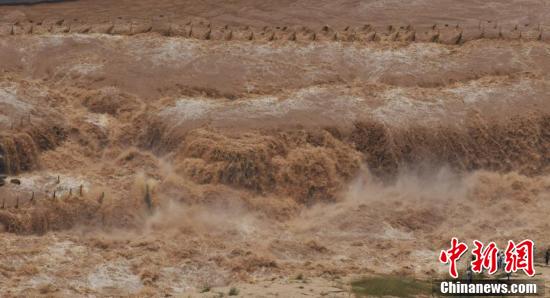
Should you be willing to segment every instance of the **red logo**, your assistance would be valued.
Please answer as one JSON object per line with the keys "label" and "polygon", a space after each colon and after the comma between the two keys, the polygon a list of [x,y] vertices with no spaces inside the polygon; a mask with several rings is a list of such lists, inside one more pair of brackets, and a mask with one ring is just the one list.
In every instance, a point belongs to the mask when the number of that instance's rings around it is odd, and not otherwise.
{"label": "red logo", "polygon": [[516,245],[512,240],[509,240],[505,255],[506,257],[506,264],[505,271],[509,273],[511,272],[515,272],[520,269],[524,271],[528,276],[533,276],[535,275],[533,255],[533,251],[534,245],[533,241],[529,240],[525,240],[521,242]]}
{"label": "red logo", "polygon": [[449,270],[450,275],[454,278],[458,277],[457,267],[456,263],[464,253],[468,250],[468,246],[464,243],[459,243],[457,238],[453,237],[451,241],[451,248],[448,250],[442,250],[439,258],[440,262],[445,264],[450,263]]}
{"label": "red logo", "polygon": [[[523,270],[529,276],[535,276],[534,261],[534,242],[531,240],[524,240],[516,245],[514,241],[510,240],[504,253],[500,252],[496,244],[492,241],[486,246],[478,240],[474,240],[473,243],[475,247],[472,252],[474,258],[471,263],[471,271],[477,273],[481,273],[486,269],[489,276],[495,273],[501,268],[507,273],[517,272],[519,270]],[[468,249],[467,244],[458,241],[458,239],[453,237],[451,241],[451,247],[447,250],[442,250],[438,260],[444,264],[449,264],[449,274],[454,278],[458,278],[457,262]]]}
{"label": "red logo", "polygon": [[472,271],[478,273],[482,273],[483,268],[489,269],[488,274],[493,274],[498,270],[497,263],[497,258],[498,248],[494,242],[489,243],[489,244],[484,250],[484,245],[480,241],[474,240],[474,245],[477,247],[473,251],[473,255],[477,258],[471,262]]}

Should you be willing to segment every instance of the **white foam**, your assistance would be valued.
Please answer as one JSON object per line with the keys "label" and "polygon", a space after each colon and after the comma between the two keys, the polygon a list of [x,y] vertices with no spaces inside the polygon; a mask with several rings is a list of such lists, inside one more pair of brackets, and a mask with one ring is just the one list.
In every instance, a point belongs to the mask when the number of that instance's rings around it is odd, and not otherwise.
{"label": "white foam", "polygon": [[3,105],[9,106],[19,112],[28,112],[32,109],[32,105],[23,101],[18,98],[17,94],[17,90],[13,85],[8,87],[0,87],[0,106]]}
{"label": "white foam", "polygon": [[90,288],[99,291],[113,289],[117,289],[129,294],[137,293],[143,286],[139,277],[131,272],[130,268],[123,259],[114,262],[104,263],[97,266],[94,271],[87,276],[87,281]]}
{"label": "white foam", "polygon": [[105,114],[97,114],[91,113],[86,116],[86,122],[90,123],[94,125],[103,129],[107,129],[109,125],[111,120],[109,116]]}

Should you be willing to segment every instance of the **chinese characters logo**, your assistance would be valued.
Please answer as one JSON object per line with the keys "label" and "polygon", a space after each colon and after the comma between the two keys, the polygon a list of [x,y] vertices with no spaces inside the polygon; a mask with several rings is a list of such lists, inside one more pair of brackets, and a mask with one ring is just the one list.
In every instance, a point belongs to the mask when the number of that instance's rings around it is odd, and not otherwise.
{"label": "chinese characters logo", "polygon": [[[534,243],[530,240],[524,240],[516,244],[513,240],[509,240],[505,252],[500,251],[495,243],[491,242],[486,246],[478,240],[473,240],[474,248],[472,252],[473,256],[470,265],[471,271],[477,273],[482,273],[485,268],[490,275],[496,273],[498,269],[503,268],[506,273],[516,272],[522,270],[529,276],[534,276],[535,274],[533,253],[534,255]],[[451,247],[447,250],[442,250],[439,257],[439,261],[445,264],[449,264],[449,274],[454,278],[458,278],[457,262],[468,249],[468,244],[461,242],[456,238],[452,238],[451,243]]]}

